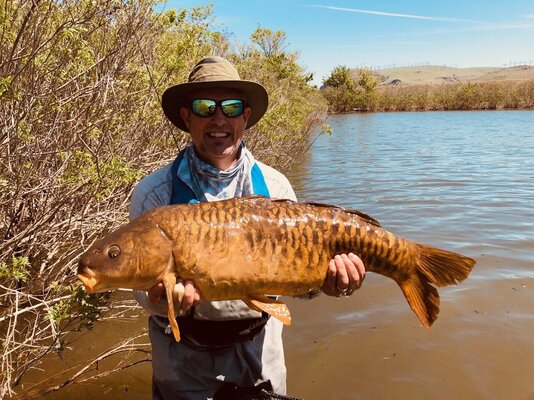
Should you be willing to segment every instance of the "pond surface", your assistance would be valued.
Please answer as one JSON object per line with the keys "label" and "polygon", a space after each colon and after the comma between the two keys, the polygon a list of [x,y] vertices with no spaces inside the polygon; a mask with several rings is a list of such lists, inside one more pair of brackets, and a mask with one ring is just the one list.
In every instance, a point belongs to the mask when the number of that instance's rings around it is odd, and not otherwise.
{"label": "pond surface", "polygon": [[356,114],[340,115],[329,118],[334,134],[317,138],[303,165],[288,174],[301,200],[321,201],[362,210],[379,220],[384,228],[404,237],[471,256],[478,262],[470,277],[459,286],[441,288],[441,314],[431,330],[423,329],[412,314],[396,284],[380,276],[369,274],[363,287],[349,299],[338,300],[324,297],[313,303],[291,302],[295,325],[285,330],[290,393],[309,399],[451,399],[534,399],[534,281],[534,111],[496,111]]}

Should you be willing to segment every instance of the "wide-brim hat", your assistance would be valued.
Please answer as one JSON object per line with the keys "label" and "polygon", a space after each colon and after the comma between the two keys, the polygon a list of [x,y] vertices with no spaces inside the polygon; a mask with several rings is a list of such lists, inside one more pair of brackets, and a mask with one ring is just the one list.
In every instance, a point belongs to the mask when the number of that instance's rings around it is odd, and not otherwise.
{"label": "wide-brim hat", "polygon": [[187,83],[180,84],[170,87],[163,93],[162,100],[162,107],[165,114],[171,122],[183,131],[188,132],[188,129],[180,114],[180,107],[189,107],[187,101],[191,100],[190,95],[194,90],[209,88],[225,88],[238,90],[244,94],[246,102],[251,107],[251,113],[246,128],[250,128],[259,121],[266,111],[268,106],[268,94],[264,87],[258,83],[241,79],[237,70],[231,63],[222,57],[214,56],[210,56],[202,59],[197,63],[191,72]]}

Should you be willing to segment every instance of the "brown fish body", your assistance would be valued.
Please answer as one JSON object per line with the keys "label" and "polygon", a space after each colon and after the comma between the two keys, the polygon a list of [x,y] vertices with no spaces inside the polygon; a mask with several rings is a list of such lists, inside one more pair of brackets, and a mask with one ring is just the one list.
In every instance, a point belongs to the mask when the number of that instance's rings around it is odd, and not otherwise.
{"label": "brown fish body", "polygon": [[[412,249],[408,241],[396,241],[393,235],[367,222],[359,215],[336,207],[258,198],[240,202],[229,208],[224,202],[204,203],[193,206],[171,206],[156,210],[157,224],[173,242],[173,254],[180,278],[194,280],[204,299],[215,300],[242,298],[252,294],[298,295],[320,288],[324,282],[329,260],[336,254],[352,251],[360,254],[369,271],[381,273],[379,262],[388,258],[375,257],[376,250],[391,249],[390,256],[401,255],[407,256]],[[381,245],[389,239],[397,248]],[[403,273],[402,269],[396,271],[392,269],[391,273]]]}
{"label": "brown fish body", "polygon": [[119,287],[146,290],[170,276],[169,290],[176,278],[193,280],[205,301],[241,299],[254,308],[265,310],[261,302],[269,303],[265,295],[300,295],[320,288],[325,279],[329,261],[337,254],[353,252],[359,255],[368,270],[394,279],[402,289],[410,305],[424,326],[430,327],[439,312],[439,296],[434,286],[443,286],[459,282],[466,278],[476,262],[470,258],[400,238],[381,228],[377,221],[362,213],[328,205],[267,199],[262,197],[249,197],[216,202],[169,206],[154,209],[97,242],[82,256],[78,273],[89,291],[103,291]]}

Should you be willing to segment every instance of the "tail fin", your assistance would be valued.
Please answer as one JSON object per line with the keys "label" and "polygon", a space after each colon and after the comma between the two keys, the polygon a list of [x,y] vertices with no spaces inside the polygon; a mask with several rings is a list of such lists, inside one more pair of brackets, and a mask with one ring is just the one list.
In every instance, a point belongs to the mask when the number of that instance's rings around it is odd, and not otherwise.
{"label": "tail fin", "polygon": [[420,244],[415,244],[418,247],[419,253],[415,261],[415,274],[408,279],[398,283],[402,290],[410,306],[421,322],[423,326],[429,328],[437,318],[440,302],[438,293],[436,289],[433,285],[440,287],[461,282],[468,276],[477,261],[460,254],[454,253]]}

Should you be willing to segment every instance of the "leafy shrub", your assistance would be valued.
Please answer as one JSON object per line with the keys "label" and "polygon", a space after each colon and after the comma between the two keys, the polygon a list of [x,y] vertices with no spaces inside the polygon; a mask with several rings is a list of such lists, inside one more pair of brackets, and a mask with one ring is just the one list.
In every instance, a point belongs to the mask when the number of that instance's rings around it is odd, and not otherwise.
{"label": "leafy shrub", "polygon": [[170,161],[190,138],[164,119],[159,98],[165,88],[186,80],[191,67],[203,56],[210,54],[223,55],[235,61],[244,78],[261,81],[270,91],[271,105],[265,119],[249,133],[247,142],[262,159],[279,167],[288,167],[294,159],[280,155],[285,151],[298,152],[307,147],[309,128],[323,119],[326,108],[325,102],[308,83],[311,77],[298,65],[296,55],[283,50],[285,34],[261,29],[253,33],[251,45],[233,51],[225,36],[214,29],[211,7],[155,12],[156,0],[84,0],[44,1],[0,0],[0,122],[0,238],[0,331],[2,346],[0,350],[0,398],[7,397],[29,368],[39,363],[44,354],[62,348],[69,332],[92,324],[101,311],[110,307],[105,296],[87,296],[73,276],[79,256],[96,238],[126,221],[129,196],[135,183],[141,176]]}

